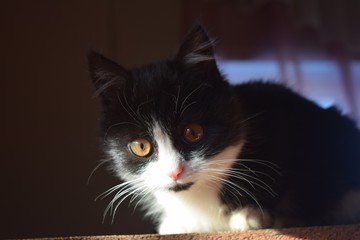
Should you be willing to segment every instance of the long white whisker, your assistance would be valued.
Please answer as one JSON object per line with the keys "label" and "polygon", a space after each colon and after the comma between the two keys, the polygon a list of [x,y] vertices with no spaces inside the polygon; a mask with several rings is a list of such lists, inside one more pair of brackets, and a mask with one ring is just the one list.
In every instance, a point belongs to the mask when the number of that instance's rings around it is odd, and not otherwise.
{"label": "long white whisker", "polygon": [[221,178],[216,176],[211,176],[210,174],[211,178],[216,179],[222,182],[222,183],[227,185],[237,192],[240,195],[238,196],[243,196],[243,194],[239,192],[236,188],[237,187],[239,187],[241,190],[241,187],[240,187],[236,184],[226,179]]}
{"label": "long white whisker", "polygon": [[129,206],[133,203],[135,199],[139,196],[145,191],[147,191],[147,187],[145,186],[141,186],[136,189],[137,191],[137,193],[132,196],[129,202]]}
{"label": "long white whisker", "polygon": [[126,186],[134,182],[138,181],[138,179],[134,179],[134,180],[124,182],[120,184],[114,186],[102,193],[98,196],[96,197],[94,201],[96,201],[100,198],[103,199],[105,198],[113,192],[117,190],[122,187]]}
{"label": "long white whisker", "polygon": [[260,204],[254,195],[249,191],[245,188],[234,183],[226,179],[219,178],[215,176],[212,177],[214,177],[222,181],[223,181],[223,183],[227,185],[237,192],[240,196],[244,196],[236,189],[236,187],[240,189],[240,190],[244,192],[251,198],[252,198],[259,208],[260,208],[261,212],[263,212],[262,208]]}
{"label": "long white whisker", "polygon": [[274,163],[269,161],[254,159],[239,159],[240,162],[248,162],[260,164],[269,168],[275,172],[279,175],[281,175],[280,170],[279,172],[280,168],[280,167]]}
{"label": "long white whisker", "polygon": [[[227,189],[227,191],[233,195],[236,199],[240,205],[242,205],[241,200],[240,201],[239,196],[242,196],[240,192],[235,189],[234,188],[234,187],[228,184],[223,182],[223,179],[215,177],[209,174],[203,174],[208,177],[208,181],[209,181],[217,185],[219,189],[222,187]],[[237,194],[233,192],[234,191],[238,192],[237,193]]]}
{"label": "long white whisker", "polygon": [[[106,216],[110,209],[112,211],[114,203],[115,203],[117,199],[118,199],[124,194],[129,191],[128,190],[127,188],[132,184],[137,181],[140,181],[137,179],[133,179],[135,180],[128,181],[117,185],[112,187],[94,199],[96,202],[99,198],[103,199],[110,195],[112,193],[118,190],[119,190],[117,194],[115,195],[113,199],[108,205],[105,210],[103,214],[103,223],[105,220]],[[132,187],[128,188],[131,189]]]}
{"label": "long white whisker", "polygon": [[[209,164],[213,165],[220,164],[218,165],[228,162],[232,163],[235,165],[239,165],[249,170],[254,172],[261,173],[260,171],[256,171],[245,165],[244,162],[246,163],[247,162],[253,163],[265,166],[275,172],[276,174],[281,175],[280,170],[280,166],[279,168],[276,164],[269,161],[264,160],[252,159],[244,159],[240,158],[242,159],[223,159],[209,162]],[[266,174],[264,173],[263,173],[264,175]]]}
{"label": "long white whisker", "polygon": [[113,223],[116,213],[116,212],[118,208],[121,204],[123,202],[130,196],[137,192],[138,190],[139,192],[139,189],[135,187],[133,190],[134,191],[132,191],[122,198],[116,205],[112,212],[112,223]]}
{"label": "long white whisker", "polygon": [[[274,168],[278,166],[277,165],[267,161],[261,160],[239,159],[226,159],[222,160],[210,161],[207,165],[212,166],[220,165],[224,163],[229,162],[233,163],[233,165],[238,165],[243,168],[230,168],[225,170],[225,175],[239,179],[245,181],[250,184],[251,187],[255,189],[254,185],[258,186],[270,194],[270,195],[275,196],[276,194],[270,186],[266,183],[260,179],[258,174],[261,174],[271,179],[274,183],[275,179],[265,172],[253,170],[249,167],[242,163],[241,161],[247,162],[258,163],[267,167],[279,175],[279,171]],[[219,173],[223,173],[224,171],[219,169],[213,168],[212,171]],[[247,174],[251,173],[254,175]]]}
{"label": "long white whisker", "polygon": [[[248,174],[242,173],[238,171],[231,170],[227,170],[229,171],[223,175],[227,176],[232,177],[245,181],[246,181],[254,190],[256,185],[257,186],[261,188],[267,192],[271,195],[273,196],[277,195],[275,193],[270,186],[263,181],[256,177],[252,176]],[[217,169],[210,169],[211,171],[216,172],[217,172]],[[252,181],[247,178],[249,178],[255,181]]]}
{"label": "long white whisker", "polygon": [[91,172],[87,180],[87,186],[90,182],[90,180],[95,172],[96,172],[98,168],[102,166],[104,164],[110,161],[111,160],[102,160]]}
{"label": "long white whisker", "polygon": [[134,213],[139,203],[143,201],[142,200],[149,196],[151,193],[151,191],[147,189],[145,189],[140,193],[137,195],[143,195],[137,202],[134,207],[133,211]]}
{"label": "long white whisker", "polygon": [[238,174],[240,173],[235,172],[235,171],[231,173],[230,170],[225,170],[227,171],[212,168],[208,168],[208,169],[210,172],[219,173],[223,174],[225,176],[234,177],[238,179],[243,180],[250,184],[252,188],[253,186],[254,190],[255,188],[249,180],[244,177],[240,175]]}
{"label": "long white whisker", "polygon": [[[257,205],[261,211],[263,214],[263,212],[262,208],[260,204],[253,193],[242,186],[240,186],[237,184],[225,178],[223,178],[209,174],[208,175],[212,177],[210,178],[217,179],[223,183],[224,184],[236,191],[239,195],[239,196],[243,196],[237,189],[237,188],[244,192],[245,193],[251,198],[252,198]],[[226,175],[226,169],[222,170],[220,169],[216,169],[218,173]],[[210,170],[208,169],[204,168],[203,170]],[[245,178],[241,177],[242,180],[245,180],[243,179]],[[210,172],[208,173],[211,173],[211,169]]]}
{"label": "long white whisker", "polygon": [[[114,207],[114,203],[121,197],[126,194],[133,189],[131,188],[133,187],[131,187],[127,189],[126,188],[125,186],[123,189],[118,192],[110,202],[106,208],[103,215],[103,223],[105,219],[108,212],[110,211],[110,215],[111,217]],[[113,220],[112,218],[112,224],[113,222],[114,218]]]}

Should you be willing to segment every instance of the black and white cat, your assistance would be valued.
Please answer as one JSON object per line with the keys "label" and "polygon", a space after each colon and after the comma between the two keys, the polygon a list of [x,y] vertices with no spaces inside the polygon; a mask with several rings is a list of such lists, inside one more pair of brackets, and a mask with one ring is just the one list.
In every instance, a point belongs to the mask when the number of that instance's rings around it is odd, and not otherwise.
{"label": "black and white cat", "polygon": [[151,216],[160,234],[238,230],[272,227],[309,226],[360,222],[360,133],[353,122],[333,108],[323,109],[284,86],[260,81],[231,86],[219,71],[214,58],[212,42],[202,27],[198,24],[187,35],[174,57],[164,61],[139,68],[128,70],[99,54],[92,52],[88,55],[91,76],[102,101],[103,110],[102,125],[105,151],[111,161],[113,170],[124,182],[108,190],[104,195],[115,194],[107,210],[113,212],[124,199],[131,198],[131,202],[142,205],[147,216]]}

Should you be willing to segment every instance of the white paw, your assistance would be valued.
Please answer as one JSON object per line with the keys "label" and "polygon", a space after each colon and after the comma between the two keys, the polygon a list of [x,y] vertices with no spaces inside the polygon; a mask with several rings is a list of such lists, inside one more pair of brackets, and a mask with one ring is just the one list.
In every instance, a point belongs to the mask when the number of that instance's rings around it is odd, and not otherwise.
{"label": "white paw", "polygon": [[170,220],[172,219],[166,218],[168,219],[164,219],[159,226],[158,231],[159,234],[177,234],[186,233],[187,231],[178,224],[176,220],[174,221]]}
{"label": "white paw", "polygon": [[250,207],[245,207],[240,209],[233,212],[232,213],[229,221],[229,225],[231,230],[238,230],[243,231],[247,230],[252,229],[266,228],[271,226],[271,224],[272,220],[270,215],[264,210],[258,209],[260,208]]}

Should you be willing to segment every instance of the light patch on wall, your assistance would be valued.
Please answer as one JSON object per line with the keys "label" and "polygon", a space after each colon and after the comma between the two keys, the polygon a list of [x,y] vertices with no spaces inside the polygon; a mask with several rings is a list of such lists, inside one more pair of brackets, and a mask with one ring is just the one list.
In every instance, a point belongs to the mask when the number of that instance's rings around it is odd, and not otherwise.
{"label": "light patch on wall", "polygon": [[[230,82],[236,84],[246,82],[250,80],[258,80],[262,79],[268,81],[280,82],[281,81],[285,82],[291,87],[297,90],[301,89],[302,94],[311,99],[324,108],[334,105],[338,106],[344,113],[351,113],[350,105],[346,91],[344,88],[343,79],[337,62],[330,60],[301,60],[297,66],[292,61],[288,61],[284,66],[286,76],[282,76],[281,71],[281,67],[278,61],[272,60],[219,60],[218,65],[220,69]],[[358,114],[360,111],[360,61],[351,61],[350,67],[352,83],[355,99],[354,99]],[[296,76],[296,67],[299,73]]]}

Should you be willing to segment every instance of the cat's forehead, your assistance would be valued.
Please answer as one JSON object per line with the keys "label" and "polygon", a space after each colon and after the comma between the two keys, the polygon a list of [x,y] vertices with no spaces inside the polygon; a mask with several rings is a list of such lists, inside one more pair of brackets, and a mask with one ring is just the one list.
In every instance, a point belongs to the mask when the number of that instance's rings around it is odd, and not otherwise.
{"label": "cat's forehead", "polygon": [[137,85],[139,88],[142,85],[151,87],[152,86],[156,86],[156,88],[159,84],[163,85],[167,85],[175,81],[178,75],[176,69],[172,66],[171,66],[170,62],[162,62],[158,63],[144,66],[140,68],[136,68],[131,71],[133,80]]}

